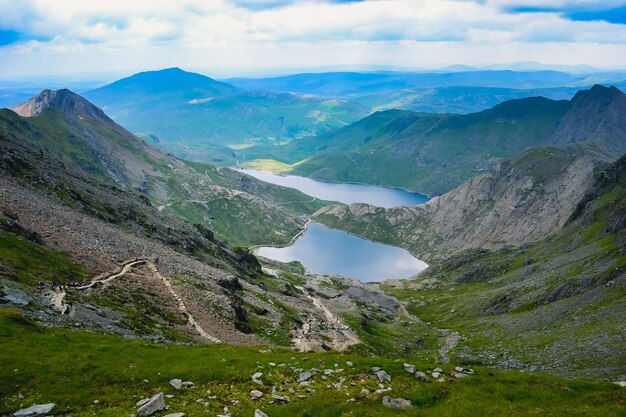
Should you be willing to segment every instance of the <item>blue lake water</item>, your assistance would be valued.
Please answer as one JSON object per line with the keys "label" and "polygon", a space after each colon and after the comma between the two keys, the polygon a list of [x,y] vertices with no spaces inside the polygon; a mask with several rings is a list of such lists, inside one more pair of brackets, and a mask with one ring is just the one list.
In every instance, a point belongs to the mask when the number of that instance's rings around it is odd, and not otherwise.
{"label": "blue lake water", "polygon": [[316,198],[331,201],[337,201],[345,204],[360,203],[365,203],[381,207],[413,206],[425,203],[429,200],[427,196],[407,191],[403,189],[344,183],[329,183],[298,176],[288,175],[278,175],[270,172],[250,169],[240,169],[240,171],[266,182],[297,189],[304,193]]}
{"label": "blue lake water", "polygon": [[310,223],[306,231],[290,246],[282,248],[262,247],[257,251],[258,255],[283,262],[287,262],[296,260],[302,263],[308,271],[317,274],[332,274],[341,275],[348,278],[355,278],[365,282],[375,282],[392,278],[399,279],[408,278],[425,269],[427,264],[414,257],[404,249],[372,242],[342,231],[331,229],[316,223]]}

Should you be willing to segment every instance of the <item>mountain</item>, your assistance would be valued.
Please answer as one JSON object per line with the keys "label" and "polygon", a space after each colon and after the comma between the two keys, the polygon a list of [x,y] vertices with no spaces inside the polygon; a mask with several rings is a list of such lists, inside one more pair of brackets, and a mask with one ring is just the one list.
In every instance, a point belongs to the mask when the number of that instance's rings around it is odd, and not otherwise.
{"label": "mountain", "polygon": [[116,121],[134,132],[154,134],[159,138],[158,147],[185,159],[231,165],[236,162],[235,151],[257,145],[271,146],[307,136],[319,134],[348,124],[368,114],[363,106],[342,99],[313,97],[287,93],[278,93],[263,91],[244,91],[204,76],[183,71],[178,68],[137,74],[97,89],[85,92],[85,97],[104,109]]}
{"label": "mountain", "polygon": [[[521,89],[588,85],[592,84],[588,75],[574,75],[563,72],[546,70],[538,71],[483,70],[476,71],[450,72],[342,72],[308,73],[269,78],[237,78],[225,79],[228,83],[244,89],[294,92],[295,93],[334,96],[348,96],[370,94],[409,89],[449,87],[458,86],[510,88]],[[610,74],[600,80],[596,79],[595,83],[623,81],[625,74]]]}
{"label": "mountain", "polygon": [[170,68],[162,70],[142,72],[85,93],[86,97],[97,103],[114,101],[122,94],[126,99],[126,105],[130,107],[138,105],[158,105],[160,101],[165,104],[170,100],[178,104],[182,104],[191,100],[206,100],[235,93],[240,90],[234,86],[216,81],[204,75],[184,71],[179,68]]}
{"label": "mountain", "polygon": [[593,153],[585,145],[562,149],[543,147],[531,148],[513,159],[503,161],[490,171],[472,178],[457,188],[422,205],[415,207],[400,207],[387,209],[361,204],[321,208],[315,215],[316,220],[335,228],[344,229],[371,239],[405,247],[422,259],[429,260],[442,258],[464,249],[478,249],[497,250],[509,245],[517,246],[532,242],[559,231],[577,211],[579,206],[592,191],[595,171],[608,161]]}
{"label": "mountain", "polygon": [[[172,213],[191,222],[213,229],[218,237],[239,245],[286,243],[302,228],[306,220],[303,215],[311,213],[324,204],[319,202],[308,203],[309,197],[294,190],[270,185],[229,169],[218,169],[209,165],[187,163],[157,150],[132,134],[106,116],[102,110],[69,90],[45,91],[14,109],[30,117],[23,117],[9,110],[0,110],[0,132],[5,136],[40,150],[94,178],[144,196],[161,211]],[[245,228],[233,227],[243,221],[250,225]]]}
{"label": "mountain", "polygon": [[[409,311],[423,319],[462,335],[464,345],[456,352],[462,360],[472,363],[534,371],[558,372],[571,377],[583,376],[598,372],[615,377],[623,373],[623,353],[613,347],[619,346],[623,337],[625,299],[623,293],[626,282],[625,243],[626,235],[626,156],[597,172],[587,196],[582,199],[563,228],[554,233],[520,246],[508,246],[496,251],[470,249],[460,252],[410,281],[390,287],[388,291],[410,305]],[[530,216],[526,227],[533,228],[535,221],[542,221],[536,216]],[[499,210],[491,215],[502,214],[500,220],[507,222],[503,212]]]}
{"label": "mountain", "polygon": [[462,114],[478,112],[488,109],[508,100],[539,96],[557,100],[570,100],[580,88],[574,87],[563,87],[528,89],[520,89],[489,87],[454,86],[450,87],[424,88],[394,91],[362,96],[354,100],[359,103],[371,107],[372,111],[381,111],[393,109],[398,109],[429,113],[449,113]]}
{"label": "mountain", "polygon": [[624,126],[626,96],[617,89],[596,85],[590,90],[580,92],[570,101],[534,97],[508,101],[482,112],[464,115],[439,115],[394,111],[376,113],[356,123],[328,134],[302,140],[284,147],[273,155],[274,159],[290,163],[299,162],[291,167],[292,173],[330,181],[355,182],[401,187],[432,195],[441,194],[454,188],[470,178],[529,147],[538,146],[565,146],[570,143],[592,142],[616,159],[626,151],[626,130]]}

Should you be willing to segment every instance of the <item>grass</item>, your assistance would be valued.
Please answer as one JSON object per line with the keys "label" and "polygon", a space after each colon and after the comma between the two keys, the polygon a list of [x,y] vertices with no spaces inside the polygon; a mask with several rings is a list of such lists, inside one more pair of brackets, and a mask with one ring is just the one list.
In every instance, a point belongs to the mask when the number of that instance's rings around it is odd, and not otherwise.
{"label": "grass", "polygon": [[[560,379],[532,374],[476,368],[476,375],[458,380],[449,378],[443,383],[421,383],[402,370],[402,361],[348,353],[333,352],[301,354],[280,349],[261,354],[256,347],[164,345],[149,342],[121,339],[113,336],[53,328],[43,329],[12,309],[0,308],[0,414],[5,415],[34,403],[54,402],[56,416],[110,416],[129,415],[136,409],[135,402],[158,392],[176,395],[166,401],[170,408],[156,416],[172,412],[182,412],[196,416],[221,414],[225,405],[234,416],[252,416],[254,408],[261,408],[270,416],[496,416],[621,416],[626,405],[626,390],[612,384]],[[362,388],[372,391],[378,388],[376,381],[366,376],[372,366],[380,366],[392,375],[392,395],[409,399],[416,406],[411,410],[402,412],[383,408],[380,395],[358,396]],[[347,378],[341,390],[325,387],[339,378],[331,375],[326,382],[316,375],[311,386],[317,393],[310,393],[293,383],[297,374],[291,368],[345,368],[340,374]],[[269,404],[271,386],[289,388],[290,384],[297,394],[308,396],[302,400],[287,391],[280,394],[292,396],[293,402],[285,405]],[[175,391],[167,382],[173,378],[192,380],[196,385],[195,389]],[[251,389],[259,389],[266,394],[261,401],[253,403],[248,394]],[[249,378],[257,371],[262,372],[264,385],[256,386]],[[206,407],[195,401],[200,398],[208,399],[207,389],[217,396]],[[269,362],[287,365],[283,368],[269,366]],[[418,363],[419,369],[429,369],[432,365]],[[353,361],[353,369],[345,361]],[[345,402],[350,398],[356,398],[355,402]]]}
{"label": "grass", "polygon": [[51,250],[14,234],[0,231],[0,277],[4,277],[16,282],[30,286],[34,285],[39,282],[66,281],[82,281],[92,276],[89,270],[83,266],[73,262],[64,253]]}

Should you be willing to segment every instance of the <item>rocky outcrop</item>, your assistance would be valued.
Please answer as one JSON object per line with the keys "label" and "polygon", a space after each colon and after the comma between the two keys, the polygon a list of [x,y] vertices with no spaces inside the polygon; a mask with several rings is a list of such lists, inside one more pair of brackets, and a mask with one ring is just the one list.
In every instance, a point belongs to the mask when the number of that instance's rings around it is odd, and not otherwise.
{"label": "rocky outcrop", "polygon": [[324,208],[314,214],[318,221],[378,240],[403,246],[424,259],[429,259],[448,256],[455,251],[468,248],[496,249],[509,245],[520,245],[541,239],[561,229],[592,190],[594,182],[594,170],[599,160],[575,147],[564,150],[553,148],[531,148],[516,158],[503,162],[490,171],[471,179],[456,189],[442,196],[434,198],[422,206],[385,209],[362,204]]}

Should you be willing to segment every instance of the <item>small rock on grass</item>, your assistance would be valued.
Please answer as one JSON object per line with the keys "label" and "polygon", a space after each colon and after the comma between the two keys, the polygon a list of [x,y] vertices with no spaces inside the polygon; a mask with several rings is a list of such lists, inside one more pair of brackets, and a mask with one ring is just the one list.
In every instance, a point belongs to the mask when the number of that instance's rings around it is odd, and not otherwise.
{"label": "small rock on grass", "polygon": [[30,407],[16,411],[12,416],[19,417],[34,417],[46,415],[48,413],[55,407],[55,403],[48,403],[46,404],[36,404]]}
{"label": "small rock on grass", "polygon": [[414,365],[410,364],[404,363],[404,370],[409,373],[413,374],[416,372],[416,368]]}
{"label": "small rock on grass", "polygon": [[250,396],[254,399],[258,399],[262,397],[264,393],[258,390],[251,390],[250,392]]}
{"label": "small rock on grass", "polygon": [[177,413],[173,413],[165,415],[164,417],[183,417],[187,416],[184,414],[186,413],[180,412]]}
{"label": "small rock on grass", "polygon": [[137,410],[137,414],[141,416],[149,416],[158,411],[165,409],[164,397],[163,393],[159,393],[150,398],[150,400],[143,405]]}
{"label": "small rock on grass", "polygon": [[430,379],[424,372],[420,371],[416,371],[414,374],[415,378],[423,382],[429,383],[431,381]]}
{"label": "small rock on grass", "polygon": [[254,417],[268,417],[265,413],[258,409],[255,409]]}
{"label": "small rock on grass", "polygon": [[389,408],[397,409],[401,410],[405,410],[413,408],[413,406],[411,402],[405,399],[401,398],[394,398],[386,396],[384,397],[383,398],[383,405]]}
{"label": "small rock on grass", "polygon": [[170,385],[176,389],[178,389],[182,388],[183,381],[180,379],[173,379],[169,381]]}

